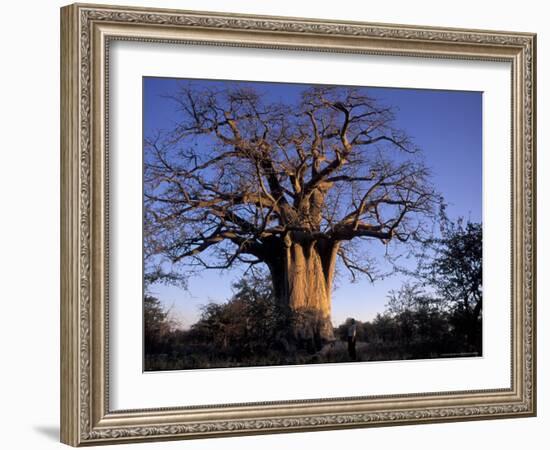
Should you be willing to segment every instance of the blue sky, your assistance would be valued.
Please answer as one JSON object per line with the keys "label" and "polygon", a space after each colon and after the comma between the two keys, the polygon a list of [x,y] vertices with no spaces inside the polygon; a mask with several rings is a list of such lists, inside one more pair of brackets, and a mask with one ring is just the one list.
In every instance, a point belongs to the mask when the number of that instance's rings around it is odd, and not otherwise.
{"label": "blue sky", "polygon": [[[461,217],[480,222],[482,215],[482,92],[474,92],[392,88],[368,88],[369,94],[384,104],[393,107],[395,112],[394,126],[405,131],[422,150],[426,162],[432,173],[432,180],[438,191],[442,193],[448,205],[447,211],[452,220]],[[239,277],[241,271],[236,269],[221,273],[217,270],[203,271],[201,275],[191,279],[187,290],[170,286],[152,286],[150,290],[170,309],[172,314],[184,327],[194,323],[198,317],[200,306],[211,301],[223,302],[231,296],[231,283]],[[360,320],[369,320],[384,309],[389,291],[400,287],[404,281],[403,276],[394,276],[372,283],[365,278],[352,284],[344,273],[333,294],[332,307],[332,318],[335,325],[352,316]],[[181,79],[145,77],[143,81],[143,132],[146,137],[157,130],[170,129],[177,121],[176,104],[163,96],[175,92]],[[310,85],[300,84],[257,82],[242,82],[262,92],[268,100],[287,102],[291,104],[297,100],[300,92]],[[197,80],[196,84],[198,88],[206,86],[222,86],[227,82],[211,80]],[[381,257],[386,250],[382,244],[373,241],[371,250],[373,255]]]}

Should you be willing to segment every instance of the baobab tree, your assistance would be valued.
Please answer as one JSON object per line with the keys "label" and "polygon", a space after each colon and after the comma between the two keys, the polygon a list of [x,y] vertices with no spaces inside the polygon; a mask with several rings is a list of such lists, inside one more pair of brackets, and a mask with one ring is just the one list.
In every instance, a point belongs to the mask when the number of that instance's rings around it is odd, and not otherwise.
{"label": "baobab tree", "polygon": [[[241,264],[266,266],[271,276],[274,294],[280,303],[294,313],[308,318],[300,327],[325,339],[332,339],[331,296],[337,263],[348,269],[352,275],[363,274],[372,277],[377,267],[370,265],[368,243],[387,243],[392,240],[404,242],[415,239],[421,232],[425,218],[431,215],[439,198],[429,181],[429,171],[406,133],[394,127],[394,115],[390,107],[380,105],[365,89],[324,86],[304,88],[298,98],[277,102],[248,85],[228,83],[223,89],[190,82],[182,84],[170,97],[176,106],[174,127],[145,138],[145,250],[149,281],[178,276],[192,269],[222,269]],[[172,272],[161,271],[159,261],[170,261]]]}

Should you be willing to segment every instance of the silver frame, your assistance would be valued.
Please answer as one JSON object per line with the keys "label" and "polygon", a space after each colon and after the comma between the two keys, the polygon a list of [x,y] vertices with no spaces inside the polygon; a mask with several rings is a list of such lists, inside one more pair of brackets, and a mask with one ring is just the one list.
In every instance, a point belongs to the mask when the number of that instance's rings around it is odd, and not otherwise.
{"label": "silver frame", "polygon": [[[536,34],[526,33],[425,27],[229,14],[76,4],[61,9],[61,296],[61,441],[74,446],[141,441],[335,429],[373,426],[532,416],[536,415],[536,293],[535,128]],[[109,408],[108,385],[108,188],[108,71],[109,45],[113,40],[128,40],[247,47],[439,58],[508,61],[512,67],[512,289],[512,382],[510,388],[479,391],[416,393],[402,395],[302,400],[148,410],[113,411]]]}

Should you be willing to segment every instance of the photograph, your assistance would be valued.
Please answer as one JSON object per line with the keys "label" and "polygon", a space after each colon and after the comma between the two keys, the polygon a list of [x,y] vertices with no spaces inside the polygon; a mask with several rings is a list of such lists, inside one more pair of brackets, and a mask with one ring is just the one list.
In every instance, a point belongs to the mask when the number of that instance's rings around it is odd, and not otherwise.
{"label": "photograph", "polygon": [[146,76],[142,78],[143,98],[143,371],[155,371],[454,358],[483,357],[483,287],[482,158],[483,92],[473,91],[309,84],[238,80],[192,79]]}

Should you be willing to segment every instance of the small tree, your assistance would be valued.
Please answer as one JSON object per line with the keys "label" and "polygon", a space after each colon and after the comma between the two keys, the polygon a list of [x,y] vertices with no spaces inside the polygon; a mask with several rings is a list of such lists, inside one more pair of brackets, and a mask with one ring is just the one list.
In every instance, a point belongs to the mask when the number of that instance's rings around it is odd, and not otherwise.
{"label": "small tree", "polygon": [[286,343],[286,335],[288,319],[273,295],[271,280],[261,273],[253,276],[245,276],[233,285],[235,293],[231,299],[222,304],[210,303],[204,306],[199,321],[192,326],[190,334],[191,338],[199,343],[210,343],[218,352],[237,359],[265,356],[271,352],[281,350]]}
{"label": "small tree", "polygon": [[168,315],[161,303],[158,299],[150,295],[145,295],[144,298],[143,308],[144,326],[144,335],[145,353],[154,353],[160,351],[161,342],[163,337],[169,330]]}
{"label": "small tree", "polygon": [[391,292],[386,307],[386,313],[390,315],[395,323],[397,335],[403,347],[416,347],[417,356],[428,356],[427,354],[441,351],[443,340],[447,338],[450,331],[448,319],[447,303],[433,292],[429,293],[416,284],[405,284],[399,290]]}
{"label": "small tree", "polygon": [[434,287],[439,297],[448,302],[453,313],[452,320],[457,330],[463,333],[468,344],[479,349],[481,348],[481,322],[483,298],[482,281],[482,227],[481,223],[466,222],[460,221],[454,222],[445,221],[442,232],[442,237],[428,242],[429,250],[432,254],[431,258],[423,261],[418,274],[425,282]]}

